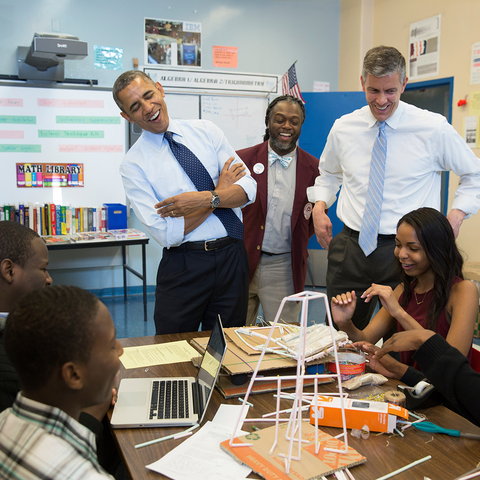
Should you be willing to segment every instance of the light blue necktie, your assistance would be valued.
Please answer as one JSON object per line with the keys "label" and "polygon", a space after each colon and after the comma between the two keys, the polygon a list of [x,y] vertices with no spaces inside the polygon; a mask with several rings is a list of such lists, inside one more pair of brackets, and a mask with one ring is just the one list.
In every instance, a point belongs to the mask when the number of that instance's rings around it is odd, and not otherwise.
{"label": "light blue necktie", "polygon": [[370,255],[377,247],[377,239],[379,228],[381,210],[383,199],[385,170],[385,166],[387,150],[387,145],[385,129],[385,122],[381,122],[379,126],[379,132],[374,144],[370,169],[369,184],[365,209],[359,236],[359,244],[366,256]]}
{"label": "light blue necktie", "polygon": [[268,157],[269,162],[269,166],[272,166],[278,159],[283,166],[286,170],[288,168],[293,158],[294,157],[285,157],[278,155],[275,151],[271,150]]}

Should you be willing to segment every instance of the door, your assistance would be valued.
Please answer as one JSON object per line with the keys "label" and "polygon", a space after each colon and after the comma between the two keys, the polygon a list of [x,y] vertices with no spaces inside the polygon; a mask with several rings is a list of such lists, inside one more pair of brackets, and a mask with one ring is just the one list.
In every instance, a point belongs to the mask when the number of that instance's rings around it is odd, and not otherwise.
{"label": "door", "polygon": [[[361,92],[333,92],[311,93],[302,93],[305,102],[306,120],[300,137],[299,146],[312,155],[319,158],[326,143],[328,134],[336,119],[366,105],[365,94]],[[309,255],[306,285],[326,286],[327,253],[317,241],[314,235],[310,240],[308,245]],[[332,224],[333,235],[339,233],[343,227],[343,223],[336,217],[336,201],[329,210],[328,214]]]}

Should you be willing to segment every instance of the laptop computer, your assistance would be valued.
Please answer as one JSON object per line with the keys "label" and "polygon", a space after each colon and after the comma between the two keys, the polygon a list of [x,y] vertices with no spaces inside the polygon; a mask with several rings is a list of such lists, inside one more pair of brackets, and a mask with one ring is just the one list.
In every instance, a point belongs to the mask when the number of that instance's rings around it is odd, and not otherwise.
{"label": "laptop computer", "polygon": [[227,346],[220,315],[216,320],[196,377],[132,378],[122,379],[119,386],[117,401],[114,408],[110,423],[113,428],[131,428],[171,426],[190,426],[201,422],[208,406],[217,379],[219,374]]}

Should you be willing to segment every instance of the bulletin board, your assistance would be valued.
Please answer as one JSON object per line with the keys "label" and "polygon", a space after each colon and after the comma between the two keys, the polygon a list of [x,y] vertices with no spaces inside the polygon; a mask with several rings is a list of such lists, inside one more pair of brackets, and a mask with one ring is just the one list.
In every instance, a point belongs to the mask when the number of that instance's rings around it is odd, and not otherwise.
{"label": "bulletin board", "polygon": [[[111,89],[86,87],[36,86],[1,83],[0,91],[0,204],[14,204],[31,202],[96,206],[106,203],[125,203],[125,194],[118,168],[126,152],[126,126],[113,99]],[[30,164],[84,164],[84,187],[62,187],[22,188],[17,186],[17,163]]]}

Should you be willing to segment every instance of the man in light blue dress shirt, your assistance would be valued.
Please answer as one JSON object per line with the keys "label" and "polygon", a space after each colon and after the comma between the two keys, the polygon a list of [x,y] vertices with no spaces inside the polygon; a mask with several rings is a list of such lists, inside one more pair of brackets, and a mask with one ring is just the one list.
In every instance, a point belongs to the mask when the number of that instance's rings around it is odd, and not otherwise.
{"label": "man in light blue dress shirt", "polygon": [[[404,214],[424,206],[440,209],[441,171],[452,171],[461,178],[448,217],[456,237],[464,219],[477,212],[480,206],[480,161],[444,117],[403,102],[399,99],[407,84],[406,63],[402,54],[394,47],[379,46],[368,51],[364,60],[361,81],[368,105],[336,120],[329,134],[319,165],[319,175],[313,187],[308,188],[308,198],[314,204],[313,215],[317,240],[328,251],[327,292],[329,298],[354,289],[358,297],[373,283],[396,287],[399,281],[397,271],[398,260],[394,256],[396,224]],[[358,241],[365,214],[373,147],[382,122],[385,126],[386,153],[383,194],[375,249],[366,256]],[[376,298],[370,302],[358,301],[352,321],[360,329],[366,328],[378,302]],[[336,214],[345,224],[343,230],[332,239],[332,224],[325,212],[334,202],[341,185]]]}
{"label": "man in light blue dress shirt", "polygon": [[[154,316],[157,334],[196,331],[201,323],[203,330],[211,330],[215,316],[220,314],[225,327],[240,326],[245,323],[248,299],[248,260],[243,241],[229,236],[223,222],[212,212],[217,208],[232,209],[238,219],[242,219],[241,208],[255,200],[256,183],[227,141],[221,130],[208,120],[175,120],[169,119],[163,87],[139,70],[123,73],[116,81],[113,90],[114,99],[121,110],[121,116],[131,123],[135,123],[144,130],[141,137],[128,152],[120,168],[126,193],[137,216],[150,234],[164,249],[157,276],[156,301]],[[168,131],[175,142],[187,147],[199,160],[210,176],[215,186],[214,190],[198,191],[193,182],[178,161],[163,134]]]}

